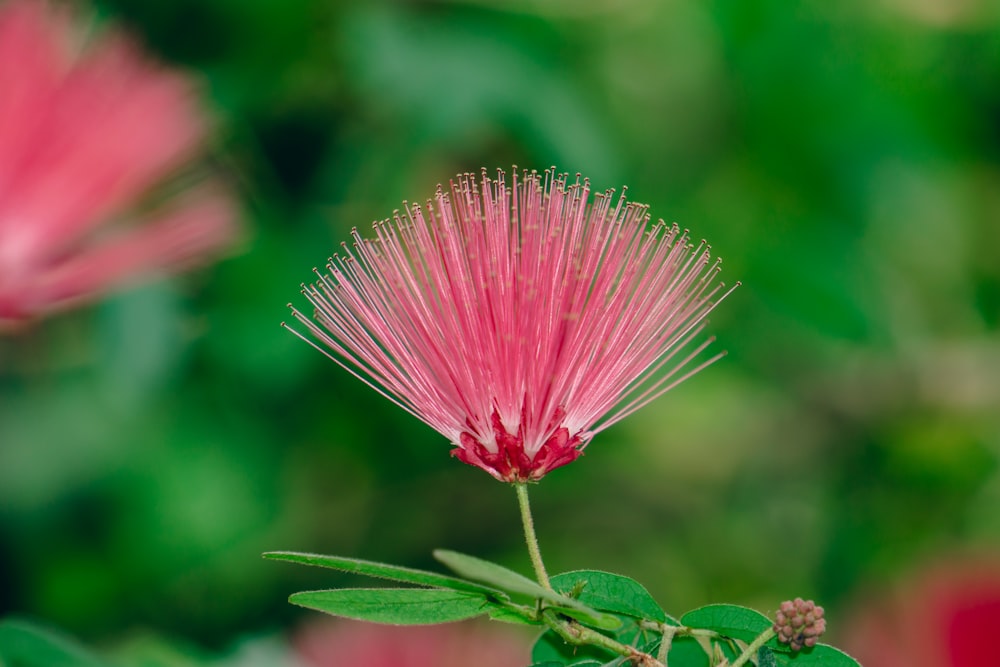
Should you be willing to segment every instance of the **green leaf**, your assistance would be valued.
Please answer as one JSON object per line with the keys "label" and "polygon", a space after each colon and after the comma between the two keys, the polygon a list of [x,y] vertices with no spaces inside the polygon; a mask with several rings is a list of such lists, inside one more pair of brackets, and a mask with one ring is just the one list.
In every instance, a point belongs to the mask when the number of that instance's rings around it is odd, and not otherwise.
{"label": "green leaf", "polygon": [[680,620],[681,624],[688,627],[714,630],[720,634],[750,643],[763,632],[772,626],[772,622],[764,615],[756,611],[742,606],[725,604],[714,604],[695,609],[683,615]]}
{"label": "green leaf", "polygon": [[[619,667],[630,664],[629,658],[618,655],[612,651],[592,645],[575,646],[567,643],[553,630],[548,630],[539,637],[532,649],[532,667],[540,665],[558,665],[562,667]],[[645,642],[626,643],[650,655],[655,655],[661,638],[657,637]],[[672,661],[670,667],[687,667],[687,663],[679,662],[675,665]],[[708,667],[706,657],[703,667]]]}
{"label": "green leaf", "polygon": [[544,588],[539,584],[516,572],[498,564],[475,557],[447,550],[438,549],[433,552],[434,557],[460,575],[489,584],[505,591],[524,594],[536,598],[548,598],[554,596],[553,592]]}
{"label": "green leaf", "polygon": [[594,609],[662,622],[667,622],[667,615],[643,586],[631,578],[607,572],[588,570],[579,570],[556,575],[551,578],[553,588],[567,594],[582,583],[583,587],[576,599]]}
{"label": "green leaf", "polygon": [[614,657],[613,653],[601,648],[589,645],[581,646],[576,646],[568,644],[552,630],[547,630],[536,641],[532,649],[531,658],[534,663],[554,663],[562,666],[574,664],[580,660],[589,659],[601,664]]}
{"label": "green leaf", "polygon": [[263,558],[298,563],[306,565],[322,567],[406,583],[488,595],[497,595],[501,592],[475,583],[436,573],[376,562],[342,557],[316,554],[280,551],[264,553]]}
{"label": "green leaf", "polygon": [[623,622],[621,627],[613,632],[613,638],[622,644],[639,646],[654,641],[658,644],[661,634],[653,630],[642,628],[638,619],[628,616],[621,616]]}
{"label": "green leaf", "polygon": [[776,665],[792,667],[861,667],[858,661],[842,651],[827,644],[819,644],[812,648],[804,649],[795,653],[786,653],[772,652]]}
{"label": "green leaf", "polygon": [[0,620],[0,664],[9,667],[106,667],[107,664],[91,654],[74,640],[62,634],[27,621],[15,619]]}
{"label": "green leaf", "polygon": [[462,620],[486,614],[490,603],[483,595],[450,590],[409,588],[400,589],[388,588],[371,589],[343,589],[301,592],[292,595],[289,599],[291,603],[337,616],[372,622],[399,625],[424,625]]}
{"label": "green leaf", "polygon": [[487,613],[491,620],[513,624],[534,626],[543,625],[543,621],[534,620],[525,614],[529,612],[521,613],[508,607],[496,605],[490,607]]}
{"label": "green leaf", "polygon": [[612,631],[619,629],[622,625],[622,620],[613,615],[602,613],[580,604],[567,605],[563,604],[557,604],[550,601],[547,607],[554,610],[563,615],[572,618],[584,625],[603,630]]}
{"label": "green leaf", "polygon": [[514,571],[497,564],[472,556],[446,550],[436,550],[432,553],[437,559],[462,576],[489,584],[504,591],[525,595],[548,602],[550,607],[585,624],[601,629],[614,630],[621,626],[621,620],[611,615],[602,613],[576,600],[550,590]]}
{"label": "green leaf", "polygon": [[763,646],[758,650],[757,663],[757,667],[777,667],[777,664],[774,652],[768,646]]}
{"label": "green leaf", "polygon": [[694,637],[675,637],[672,642],[668,656],[668,664],[672,667],[709,667],[709,658],[701,644]]}

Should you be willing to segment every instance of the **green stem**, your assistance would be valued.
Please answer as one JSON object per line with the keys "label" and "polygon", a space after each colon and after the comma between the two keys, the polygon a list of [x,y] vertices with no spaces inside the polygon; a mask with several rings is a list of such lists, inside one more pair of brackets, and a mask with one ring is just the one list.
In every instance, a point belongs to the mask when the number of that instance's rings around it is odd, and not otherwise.
{"label": "green stem", "polygon": [[656,657],[666,667],[668,662],[668,654],[671,647],[674,635],[677,631],[677,627],[666,624],[663,624],[662,629],[662,638],[659,650]]}
{"label": "green stem", "polygon": [[526,483],[514,483],[517,496],[529,555],[539,584],[547,589],[553,590],[543,563],[534,528]]}
{"label": "green stem", "polygon": [[573,621],[564,620],[551,610],[544,610],[542,614],[542,620],[570,645],[590,645],[603,648],[613,653],[627,657],[638,667],[666,667],[666,665],[650,655],[642,652],[632,646],[628,646]]}
{"label": "green stem", "polygon": [[747,663],[759,650],[765,643],[775,636],[775,632],[773,628],[769,628],[751,642],[739,657],[732,663],[731,667],[741,667]]}
{"label": "green stem", "polygon": [[[552,610],[541,609],[541,620],[567,642],[576,645],[594,645],[631,659],[633,663],[641,667],[666,667],[663,663],[649,655],[572,621],[565,620]],[[539,584],[547,589],[553,590],[543,563],[533,523],[526,483],[518,483],[514,485],[517,494],[525,536],[530,558]]]}

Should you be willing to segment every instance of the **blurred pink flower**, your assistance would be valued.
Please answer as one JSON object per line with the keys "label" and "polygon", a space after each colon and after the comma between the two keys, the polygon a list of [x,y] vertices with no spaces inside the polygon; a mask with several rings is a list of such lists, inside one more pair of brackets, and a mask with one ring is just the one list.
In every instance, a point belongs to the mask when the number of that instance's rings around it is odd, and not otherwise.
{"label": "blurred pink flower", "polygon": [[842,646],[866,667],[980,667],[999,664],[995,636],[1000,624],[1000,556],[986,557],[960,557],[945,561],[906,577],[889,592],[876,592],[842,617],[846,619],[840,633]]}
{"label": "blurred pink flower", "polygon": [[704,243],[694,247],[676,225],[649,225],[648,208],[607,192],[590,197],[589,181],[568,182],[564,174],[525,172],[508,187],[502,170],[494,181],[483,171],[481,183],[467,173],[439,191],[426,208],[406,204],[404,212],[374,225],[377,240],[363,239],[355,229],[353,247],[332,258],[318,282],[302,290],[315,308],[315,321],[293,307],[293,313],[319,343],[297,333],[339,364],[448,438],[454,445],[453,455],[507,483],[538,480],[551,470],[575,460],[594,435],[653,400],[718,357],[687,369],[712,339],[687,347],[701,336],[704,318],[727,293],[716,280],[719,268]]}
{"label": "blurred pink flower", "polygon": [[519,667],[529,663],[530,648],[523,637],[502,627],[469,623],[414,627],[391,626],[339,620],[333,621],[325,620],[307,626],[293,638],[293,649],[305,667],[471,667]]}
{"label": "blurred pink flower", "polygon": [[0,4],[0,325],[25,321],[105,291],[138,274],[184,266],[233,242],[235,208],[221,187],[204,182],[153,211],[139,214],[135,207],[140,198],[195,154],[207,130],[207,119],[197,107],[192,82],[155,64],[118,31],[109,28],[86,40],[73,15],[42,0],[13,0]]}

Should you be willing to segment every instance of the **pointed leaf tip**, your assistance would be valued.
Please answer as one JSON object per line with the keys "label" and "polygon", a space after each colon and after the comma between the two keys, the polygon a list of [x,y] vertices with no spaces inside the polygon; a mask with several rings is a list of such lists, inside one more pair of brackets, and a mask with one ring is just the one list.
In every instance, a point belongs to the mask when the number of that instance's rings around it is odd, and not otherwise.
{"label": "pointed leaf tip", "polygon": [[265,559],[298,563],[303,565],[320,567],[421,586],[446,589],[502,598],[506,597],[501,591],[476,583],[437,573],[377,562],[336,556],[296,552],[276,551],[262,554]]}

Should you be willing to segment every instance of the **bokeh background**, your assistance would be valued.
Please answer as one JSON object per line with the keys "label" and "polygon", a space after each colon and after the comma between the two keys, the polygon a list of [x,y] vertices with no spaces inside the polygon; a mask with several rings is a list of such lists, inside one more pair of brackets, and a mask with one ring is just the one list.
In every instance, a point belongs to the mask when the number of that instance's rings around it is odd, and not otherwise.
{"label": "bokeh background", "polygon": [[184,277],[135,287],[0,339],[0,611],[42,619],[127,664],[275,664],[271,649],[312,617],[284,601],[293,590],[362,584],[344,575],[260,560],[261,551],[284,549],[325,552],[432,568],[431,549],[446,546],[529,571],[512,490],[448,456],[448,444],[279,327],[300,286],[346,236],[461,171],[516,166],[582,172],[599,188],[629,186],[629,196],[713,242],[727,280],[745,283],[711,318],[726,359],[596,439],[581,460],[553,473],[532,491],[537,525],[550,571],[604,569],[634,576],[672,613],[721,600],[767,609],[796,594],[825,603],[835,643],[839,613],[933,559],[1000,552],[1000,10],[991,0],[763,1],[543,0],[342,3],[328,0],[102,0],[100,16],[124,24],[159,58],[198,77],[218,121],[212,160],[244,196],[246,239],[232,258]]}

